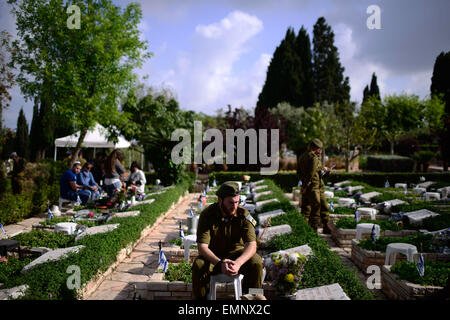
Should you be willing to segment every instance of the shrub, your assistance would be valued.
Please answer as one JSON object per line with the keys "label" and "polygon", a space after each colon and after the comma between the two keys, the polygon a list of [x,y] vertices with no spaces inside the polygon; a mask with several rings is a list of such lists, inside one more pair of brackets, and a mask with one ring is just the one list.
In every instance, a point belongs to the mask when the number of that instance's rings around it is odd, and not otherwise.
{"label": "shrub", "polygon": [[420,277],[416,268],[416,264],[407,261],[399,262],[392,266],[391,271],[393,273],[399,275],[399,278],[413,283],[422,285],[427,286],[439,286],[443,287],[445,286],[450,275],[450,262],[439,262],[425,261],[425,272],[423,277]]}
{"label": "shrub", "polygon": [[75,235],[67,235],[60,232],[50,232],[39,230],[33,230],[26,233],[22,233],[18,235],[13,237],[13,239],[18,241],[21,246],[25,246],[29,248],[36,247],[45,247],[53,249],[60,248],[65,248],[70,247],[75,245]]}
{"label": "shrub", "polygon": [[[371,223],[378,224],[380,227],[380,231],[382,232],[386,230],[398,231],[403,229],[402,228],[402,227],[396,224],[396,222],[388,220],[376,220],[362,219],[357,223]],[[348,229],[356,229],[356,222],[354,218],[344,218],[342,219],[341,219],[336,222],[336,226],[337,228]]]}
{"label": "shrub", "polygon": [[370,170],[386,172],[411,172],[413,169],[414,163],[413,159],[407,157],[392,155],[381,155],[373,156],[367,156],[367,169]]}
{"label": "shrub", "polygon": [[355,210],[351,208],[345,207],[335,207],[333,212],[330,211],[330,213],[337,214],[354,214],[355,212]]}
{"label": "shrub", "polygon": [[186,262],[183,258],[183,261],[179,263],[173,264],[175,263],[170,263],[168,264],[168,268],[165,273],[164,279],[170,281],[170,282],[175,281],[182,281],[186,283],[192,283],[192,275],[191,264]]}
{"label": "shrub", "polygon": [[31,216],[32,204],[32,199],[29,193],[26,193],[18,195],[14,195],[10,193],[5,193],[0,202],[0,222],[4,225],[11,224],[22,220]]}

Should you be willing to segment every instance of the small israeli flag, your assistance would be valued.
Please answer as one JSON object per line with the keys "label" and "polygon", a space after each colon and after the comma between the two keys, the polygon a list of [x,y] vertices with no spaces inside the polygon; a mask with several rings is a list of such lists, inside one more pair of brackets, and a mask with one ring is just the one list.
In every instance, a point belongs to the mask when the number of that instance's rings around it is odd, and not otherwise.
{"label": "small israeli flag", "polygon": [[165,273],[167,269],[168,267],[168,261],[165,255],[161,249],[159,253],[158,265]]}
{"label": "small israeli flag", "polygon": [[180,235],[181,239],[184,239],[185,238],[183,229],[180,229]]}
{"label": "small israeli flag", "polygon": [[357,224],[360,220],[360,214],[358,210],[356,210],[355,213],[355,220]]}
{"label": "small israeli flag", "polygon": [[193,217],[194,216],[194,212],[191,206],[190,211],[190,217]]}
{"label": "small israeli flag", "polygon": [[426,197],[425,192],[423,192],[421,198],[423,200],[425,200]]}
{"label": "small israeli flag", "polygon": [[80,198],[78,194],[77,196],[77,202],[80,206],[81,204],[82,203]]}
{"label": "small israeli flag", "polygon": [[217,187],[217,184],[215,179],[214,178],[212,186],[215,187]]}
{"label": "small israeli flag", "polygon": [[202,196],[205,196],[206,198],[206,191],[204,190],[203,189]]}
{"label": "small israeli flag", "polygon": [[2,232],[6,235],[7,235],[5,230],[4,229],[3,225],[0,223],[0,228]]}
{"label": "small israeli flag", "polygon": [[333,200],[331,200],[330,205],[330,209],[333,213],[334,211],[334,209]]}
{"label": "small israeli flag", "polygon": [[372,228],[371,235],[371,239],[372,243],[375,243],[376,241],[376,236],[375,227],[375,223]]}
{"label": "small israeli flag", "polygon": [[390,186],[388,179],[387,181],[386,179],[385,188],[389,188]]}
{"label": "small israeli flag", "polygon": [[47,213],[48,211],[48,219],[51,221],[52,218],[54,218],[54,216],[51,210],[50,209],[49,207]]}
{"label": "small israeli flag", "polygon": [[206,187],[206,193],[210,192],[210,190],[209,181]]}
{"label": "small israeli flag", "polygon": [[298,187],[301,187],[302,186],[302,182],[303,181],[299,180],[298,185]]}
{"label": "small israeli flag", "polygon": [[403,192],[406,196],[407,192],[407,188],[405,185],[404,188]]}
{"label": "small israeli flag", "polygon": [[420,276],[423,277],[424,275],[425,270],[423,254],[421,253],[419,256],[419,260],[417,265],[416,266],[416,267],[418,271]]}

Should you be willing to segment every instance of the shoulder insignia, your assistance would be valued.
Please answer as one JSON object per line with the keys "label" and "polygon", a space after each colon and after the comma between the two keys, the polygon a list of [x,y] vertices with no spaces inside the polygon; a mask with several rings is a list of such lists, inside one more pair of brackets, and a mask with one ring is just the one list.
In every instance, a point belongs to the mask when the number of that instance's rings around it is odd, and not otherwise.
{"label": "shoulder insignia", "polygon": [[249,214],[244,217],[254,226],[252,227],[256,227],[256,220],[250,215],[252,214]]}

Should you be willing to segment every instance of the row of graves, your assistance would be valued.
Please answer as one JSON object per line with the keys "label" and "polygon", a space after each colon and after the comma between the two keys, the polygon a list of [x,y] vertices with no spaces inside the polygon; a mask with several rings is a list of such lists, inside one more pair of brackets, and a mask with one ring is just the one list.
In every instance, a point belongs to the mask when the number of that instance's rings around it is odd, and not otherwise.
{"label": "row of graves", "polygon": [[[97,200],[88,202],[87,206],[82,206],[77,203],[71,203],[67,206],[61,206],[61,211],[58,206],[47,207],[47,218],[43,221],[32,225],[32,230],[28,232],[19,231],[9,235],[0,223],[0,255],[2,260],[0,264],[0,277],[8,273],[2,273],[2,267],[6,268],[10,265],[23,265],[20,271],[21,275],[28,272],[37,266],[46,263],[56,263],[72,254],[78,254],[85,246],[79,245],[79,241],[87,236],[108,233],[118,228],[120,224],[110,221],[121,221],[113,218],[135,217],[140,214],[140,210],[132,210],[135,206],[154,203],[154,195],[162,194],[174,186],[163,187],[159,180],[155,186],[146,185],[147,193],[137,195],[134,189],[122,190],[110,198],[103,192]],[[24,295],[29,286],[26,284],[6,289],[0,278],[0,300],[18,299]]]}
{"label": "row of graves", "polygon": [[[290,238],[297,239],[295,233],[302,233],[297,224],[302,219],[297,210],[290,203],[289,216],[296,225],[292,226],[288,223],[280,223],[277,219],[288,215],[280,201],[289,202],[280,189],[271,180],[262,180],[250,182],[250,176],[243,176],[243,181],[234,181],[240,185],[241,201],[240,205],[248,210],[257,222],[256,230],[258,246],[258,253],[264,260],[262,289],[250,288],[249,292],[235,291],[242,279],[237,280],[223,275],[211,281],[208,299],[241,299],[256,300],[262,297],[269,299],[314,300],[350,300],[349,296],[337,281],[331,283],[326,280],[322,280],[322,285],[312,286],[305,284],[302,280],[305,276],[305,267],[310,259],[314,259],[314,252],[309,245],[297,240],[297,245],[292,245],[282,239]],[[196,234],[199,215],[205,206],[218,200],[215,194],[217,187],[215,179],[211,187],[207,184],[198,199],[196,206],[192,206],[186,213],[186,224],[179,223],[179,234],[177,238],[172,240],[170,246],[160,248],[159,260],[160,270],[152,276],[152,284],[149,288],[154,299],[174,300],[179,299],[192,299],[192,280],[190,272],[191,265],[198,253],[196,246]],[[349,273],[350,277],[354,277],[354,282],[359,282],[353,274]],[[310,228],[302,220],[302,227]],[[313,237],[321,239],[314,232]],[[323,262],[324,266],[331,264],[327,262]],[[337,265],[342,262],[337,258]],[[281,251],[273,249],[282,247]]]}
{"label": "row of graves", "polygon": [[409,300],[414,299],[439,299],[448,294],[450,275],[450,186],[445,183],[438,183],[422,179],[418,184],[396,183],[392,188],[387,179],[384,188],[375,188],[367,184],[356,181],[342,181],[326,187],[325,195],[330,206],[330,218],[329,227],[332,231],[331,236],[340,247],[351,248],[351,259],[365,274],[370,275],[381,271],[381,282],[375,285],[375,289],[381,289],[389,299]]}

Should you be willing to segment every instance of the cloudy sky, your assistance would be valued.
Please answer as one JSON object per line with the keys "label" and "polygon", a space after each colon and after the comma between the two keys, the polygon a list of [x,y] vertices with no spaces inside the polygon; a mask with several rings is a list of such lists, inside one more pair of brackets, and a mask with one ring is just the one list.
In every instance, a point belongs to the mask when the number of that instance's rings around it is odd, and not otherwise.
{"label": "cloudy sky", "polygon": [[[335,44],[339,49],[341,63],[345,68],[344,74],[350,78],[352,100],[360,103],[364,86],[369,84],[373,71],[377,74],[381,95],[406,92],[425,97],[429,92],[433,65],[438,54],[443,51],[450,51],[450,20],[447,16],[450,11],[450,0],[384,0],[176,0],[140,0],[144,16],[140,26],[143,38],[149,41],[149,49],[155,54],[137,72],[141,77],[148,76],[143,82],[154,87],[170,88],[178,99],[182,109],[200,111],[212,115],[220,108],[226,109],[228,103],[233,107],[254,108],[266,76],[267,67],[274,51],[284,36],[288,27],[294,27],[296,34],[303,24],[312,38],[313,24],[323,15],[335,34]],[[10,108],[4,111],[4,125],[15,129],[19,109],[23,107],[29,124],[32,116],[32,103],[24,100],[19,88],[15,87],[12,91],[13,100]],[[15,33],[15,18],[9,14],[9,6],[5,0],[0,0],[0,28]],[[366,22],[371,16],[366,9],[371,5],[377,5],[381,10],[381,29],[369,29]],[[123,6],[132,1],[113,0],[117,4]]]}

